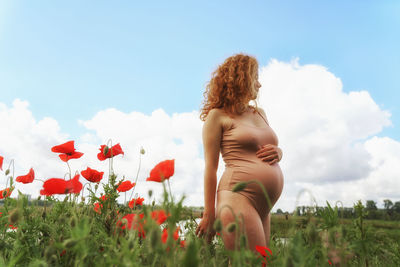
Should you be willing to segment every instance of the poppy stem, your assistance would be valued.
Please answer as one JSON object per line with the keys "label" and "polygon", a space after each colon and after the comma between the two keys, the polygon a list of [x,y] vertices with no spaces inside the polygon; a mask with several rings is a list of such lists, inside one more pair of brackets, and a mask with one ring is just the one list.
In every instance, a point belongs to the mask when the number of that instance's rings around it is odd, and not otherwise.
{"label": "poppy stem", "polygon": [[112,139],[109,139],[107,142],[107,147],[108,147],[110,151],[109,166],[109,170],[110,176],[114,174],[113,165],[113,158],[112,143]]}
{"label": "poppy stem", "polygon": [[138,178],[139,170],[140,172],[141,162],[141,154],[139,151],[139,165],[135,181],[135,185],[131,194],[129,200],[131,200],[136,187],[137,182]]}
{"label": "poppy stem", "polygon": [[72,175],[70,166],[68,162],[69,161],[66,162],[69,170],[69,176],[70,180],[72,178],[71,174]]}
{"label": "poppy stem", "polygon": [[89,181],[88,183],[85,183],[82,188],[81,193],[82,191],[82,198],[83,196],[85,186],[89,184],[90,185]]}
{"label": "poppy stem", "polygon": [[167,179],[169,189],[171,197],[171,198],[173,204],[174,201],[171,189],[169,179]]}
{"label": "poppy stem", "polygon": [[[14,159],[11,159],[11,160],[7,169],[8,171],[10,169],[11,163],[13,168],[13,173],[12,177],[14,177],[14,168],[15,170],[14,163]],[[8,184],[9,179],[9,177],[6,181],[6,189]],[[10,185],[11,187],[11,183],[10,181]]]}
{"label": "poppy stem", "polygon": [[269,196],[265,188],[260,181],[256,180],[252,180],[248,181],[248,184],[253,183],[255,183],[259,185],[262,190],[265,197],[268,203],[268,209],[271,210],[272,208],[272,204],[270,200]]}

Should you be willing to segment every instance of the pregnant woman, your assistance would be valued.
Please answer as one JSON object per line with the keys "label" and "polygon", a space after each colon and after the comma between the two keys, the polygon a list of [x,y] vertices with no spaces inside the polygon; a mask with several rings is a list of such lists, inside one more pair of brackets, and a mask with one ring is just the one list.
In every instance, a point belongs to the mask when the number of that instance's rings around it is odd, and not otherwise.
{"label": "pregnant woman", "polygon": [[[202,219],[196,230],[196,235],[205,237],[209,243],[215,234],[213,227],[214,222],[217,218],[221,220],[223,227],[222,237],[226,248],[230,250],[235,250],[235,231],[228,232],[226,226],[235,221],[234,213],[241,223],[236,229],[244,229],[248,244],[250,249],[256,251],[255,246],[268,246],[270,237],[270,211],[280,196],[283,188],[283,175],[278,163],[281,159],[282,152],[278,145],[278,138],[268,123],[264,110],[258,107],[256,102],[258,91],[261,86],[258,80],[258,64],[256,58],[242,54],[237,54],[226,59],[224,63],[215,70],[204,94],[204,99],[200,117],[204,122],[202,135],[203,139],[205,163],[204,186],[204,195],[205,207]],[[243,190],[236,192],[231,192],[235,185],[241,182],[248,182],[254,180],[260,182],[264,187],[269,197],[270,205],[267,200],[260,185],[256,182],[250,182]],[[225,170],[220,180],[217,189],[217,172],[220,152],[225,164]],[[248,105],[251,100],[255,101],[255,106]],[[217,200],[215,204],[215,196],[217,192]],[[231,206],[230,210],[224,206]]]}

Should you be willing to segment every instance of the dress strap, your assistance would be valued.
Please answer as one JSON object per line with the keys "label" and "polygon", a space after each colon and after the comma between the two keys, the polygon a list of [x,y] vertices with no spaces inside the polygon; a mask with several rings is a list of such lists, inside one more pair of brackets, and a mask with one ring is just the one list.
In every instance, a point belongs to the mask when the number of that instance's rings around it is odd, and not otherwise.
{"label": "dress strap", "polygon": [[263,114],[259,114],[261,113],[256,109],[255,109],[257,112],[262,118],[264,120],[269,127],[268,121],[267,123],[266,119],[261,115]]}

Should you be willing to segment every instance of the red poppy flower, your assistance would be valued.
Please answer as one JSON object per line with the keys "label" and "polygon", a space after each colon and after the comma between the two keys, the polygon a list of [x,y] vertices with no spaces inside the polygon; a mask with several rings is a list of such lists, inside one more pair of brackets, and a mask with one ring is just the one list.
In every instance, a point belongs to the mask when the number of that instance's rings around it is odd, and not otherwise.
{"label": "red poppy flower", "polygon": [[105,201],[109,198],[105,195],[102,195],[99,199],[104,202]]}
{"label": "red poppy flower", "polygon": [[185,240],[181,240],[180,242],[180,246],[183,248],[187,247],[186,246],[186,241]]}
{"label": "red poppy flower", "polygon": [[[103,208],[103,204],[98,203],[100,202],[95,202],[97,203],[94,203],[94,211],[98,213],[99,214],[101,214],[101,209]],[[109,198],[105,195],[103,195],[99,198],[101,203],[102,203],[108,199]],[[119,213],[118,210],[117,213]]]}
{"label": "red poppy flower", "polygon": [[100,181],[103,177],[104,172],[100,172],[96,170],[92,169],[88,167],[86,168],[88,169],[81,171],[82,176],[86,179],[91,182],[99,183]]}
{"label": "red poppy flower", "polygon": [[6,198],[10,196],[12,194],[13,188],[7,188],[3,190],[0,190],[0,199]]}
{"label": "red poppy flower", "polygon": [[165,243],[166,243],[168,236],[168,231],[165,227],[163,230],[163,232],[161,238],[162,242]]}
{"label": "red poppy flower", "polygon": [[164,210],[160,210],[156,211],[152,211],[151,214],[152,219],[156,220],[159,225],[161,225],[167,218],[167,217]]}
{"label": "red poppy flower", "polygon": [[9,224],[9,228],[10,228],[14,230],[18,228],[19,227],[12,225],[14,224]]}
{"label": "red poppy flower", "polygon": [[256,245],[256,250],[264,257],[269,257],[269,256],[266,251],[267,250],[272,256],[272,252],[268,247],[264,246],[260,246]]}
{"label": "red poppy flower", "polygon": [[[168,238],[168,232],[167,228],[164,228],[163,231],[161,238],[162,242],[165,243],[166,243],[166,242]],[[179,233],[180,227],[178,226],[174,232],[173,236],[174,240],[178,240],[179,238]]]}
{"label": "red poppy flower", "polygon": [[62,161],[66,162],[71,159],[76,159],[81,157],[85,154],[80,152],[74,151],[76,152],[74,152],[67,154],[60,154],[59,156]]}
{"label": "red poppy flower", "polygon": [[261,254],[259,255],[263,256],[264,260],[262,263],[262,266],[265,267],[267,262],[266,256],[267,258],[271,257],[267,254],[267,250],[272,256],[272,252],[268,247],[264,246],[260,246],[256,245],[256,250]]}
{"label": "red poppy flower", "polygon": [[98,203],[97,201],[95,204],[94,202],[94,210],[96,213],[101,214],[101,210],[103,207],[103,205]]}
{"label": "red poppy flower", "polygon": [[69,141],[65,143],[60,145],[54,146],[51,149],[52,152],[59,153],[65,153],[63,154],[73,153],[75,150],[74,145],[74,141]]}
{"label": "red poppy flower", "polygon": [[128,203],[130,204],[128,204],[130,208],[133,208],[135,206],[142,205],[144,200],[144,198],[139,198],[141,197],[134,199],[133,199]]}
{"label": "red poppy flower", "polygon": [[67,181],[63,179],[59,178],[50,178],[43,183],[43,189],[39,191],[41,195],[47,195],[47,196],[55,194],[64,194],[68,193],[67,186]]}
{"label": "red poppy flower", "polygon": [[28,174],[23,176],[18,176],[16,179],[17,182],[20,182],[25,184],[30,183],[32,183],[34,179],[34,170],[31,168]]}
{"label": "red poppy flower", "polygon": [[150,177],[147,178],[146,181],[150,181],[161,182],[166,179],[169,179],[174,173],[174,159],[170,160],[166,160],[159,163],[152,169],[150,173]]}
{"label": "red poppy flower", "polygon": [[65,143],[51,148],[51,151],[57,153],[63,153],[59,155],[59,156],[62,161],[66,162],[70,159],[74,159],[79,158],[83,155],[83,153],[75,151],[74,145],[74,141],[69,141]]}
{"label": "red poppy flower", "polygon": [[173,236],[174,240],[178,240],[179,237],[180,227],[178,226],[175,231]]}
{"label": "red poppy flower", "polygon": [[75,194],[79,193],[82,189],[82,183],[79,182],[79,174],[78,174],[72,179],[67,181],[63,179],[59,178],[51,178],[45,181],[43,185],[43,189],[40,192],[41,195],[49,195],[60,194],[75,193]]}
{"label": "red poppy flower", "polygon": [[[139,237],[145,237],[144,226],[142,220],[144,216],[144,214],[139,214],[131,213],[133,214],[128,214],[123,217],[122,218],[121,220],[117,221],[117,226],[120,226],[122,230],[123,229],[130,229],[137,230],[138,232]],[[124,225],[122,221],[124,219],[126,219],[127,223],[125,224]]]}
{"label": "red poppy flower", "polygon": [[[105,145],[101,145],[100,151],[97,156],[100,161],[103,161],[109,158],[116,156],[120,154],[124,154],[124,153],[119,143],[111,147],[111,149]],[[111,155],[112,153],[112,157]]]}
{"label": "red poppy flower", "polygon": [[67,181],[66,185],[68,192],[69,193],[79,194],[83,187],[83,186],[81,182],[79,180],[80,175],[78,174],[76,174],[73,179]]}
{"label": "red poppy flower", "polygon": [[4,158],[1,156],[0,157],[0,170],[4,170],[2,168]]}
{"label": "red poppy flower", "polygon": [[121,192],[125,192],[130,190],[131,189],[135,186],[135,183],[131,183],[130,181],[125,181],[123,182],[117,187],[117,191]]}

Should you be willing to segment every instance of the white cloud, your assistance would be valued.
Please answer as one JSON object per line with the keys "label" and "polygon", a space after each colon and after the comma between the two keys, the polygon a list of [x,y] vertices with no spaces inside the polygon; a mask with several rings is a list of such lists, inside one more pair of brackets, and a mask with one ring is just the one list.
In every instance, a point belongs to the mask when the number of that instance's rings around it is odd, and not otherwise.
{"label": "white cloud", "polygon": [[[283,194],[276,204],[294,208],[296,192],[303,188],[309,188],[316,198],[319,205],[325,205],[325,199],[332,201],[340,200],[350,207],[358,198],[367,199],[377,199],[374,186],[376,182],[377,166],[372,164],[378,157],[373,148],[368,149],[368,142],[377,142],[380,138],[373,136],[380,132],[384,127],[392,125],[389,119],[391,113],[381,110],[366,91],[344,93],[341,79],[336,77],[323,66],[315,65],[300,65],[297,58],[288,63],[271,60],[269,64],[261,69],[260,76],[261,87],[259,98],[260,106],[264,107],[271,126],[277,134],[279,139],[279,145],[284,152],[284,157],[280,164],[285,177],[285,186]],[[393,175],[400,172],[400,168],[394,165],[384,167],[393,173],[385,178],[392,181],[392,185],[400,189],[400,181]],[[398,199],[400,195],[392,194],[392,197]],[[386,138],[397,144],[400,142]],[[381,197],[385,191],[381,191]]]}
{"label": "white cloud", "polygon": [[[10,108],[0,102],[0,126],[1,124],[0,137],[1,142],[0,149],[0,153],[4,158],[3,171],[7,168],[11,160],[14,159],[15,173],[15,177],[27,174],[30,168],[33,167],[35,171],[35,177],[42,180],[54,177],[62,177],[67,170],[55,154],[50,151],[51,147],[68,138],[68,135],[60,133],[60,128],[57,122],[51,118],[44,118],[37,122],[28,108],[29,106],[28,102],[16,99]],[[41,186],[41,181],[34,181],[34,184],[19,184],[18,187],[22,192],[33,195],[37,195]],[[6,183],[6,178],[1,175],[0,183],[3,187]]]}
{"label": "white cloud", "polygon": [[[400,172],[400,142],[386,137],[375,137],[385,127],[390,126],[390,113],[381,109],[366,91],[345,93],[340,79],[321,65],[300,65],[297,58],[290,62],[271,60],[269,64],[261,69],[260,76],[261,87],[259,98],[260,106],[264,108],[271,126],[279,138],[279,145],[285,155],[280,163],[285,181],[283,192],[274,209],[280,208],[289,211],[294,209],[298,192],[304,189],[310,190],[319,205],[326,205],[325,200],[333,203],[340,199],[346,206],[350,206],[359,199],[374,199],[381,207],[383,199],[389,198],[393,201],[399,201],[400,196],[397,192],[400,187],[400,181],[397,176]],[[146,154],[142,156],[142,163],[136,192],[147,200],[147,191],[153,189],[153,198],[161,199],[162,186],[156,182],[144,182],[152,167],[159,162],[166,159],[175,159],[175,175],[169,180],[176,200],[183,194],[187,196],[184,205],[203,206],[203,194],[204,164],[202,148],[202,124],[197,111],[169,115],[159,108],[148,115],[138,112],[125,113],[113,108],[99,111],[91,120],[79,121],[88,131],[74,142],[77,150],[86,153],[81,159],[69,161],[73,170],[83,170],[88,166],[108,173],[108,163],[96,160],[100,145],[112,138],[113,144],[120,143],[126,155],[114,158],[114,170],[120,176],[134,181],[138,168],[140,146],[144,147]],[[7,126],[0,133],[0,140],[8,140],[0,145],[0,154],[7,159],[16,158],[16,175],[26,174],[32,165],[39,178],[61,177],[65,173],[66,165],[49,149],[53,146],[69,140],[69,135],[61,132],[57,121],[51,118],[44,118],[37,122],[28,107],[28,102],[16,99],[11,108],[0,103],[0,125]],[[32,185],[18,185],[21,191],[37,196],[42,183],[36,182]],[[310,197],[304,194],[299,200],[300,205],[310,205]],[[218,175],[218,180],[224,171],[224,162],[220,157]],[[3,178],[1,185],[6,184]],[[119,200],[125,199],[123,194]]]}

